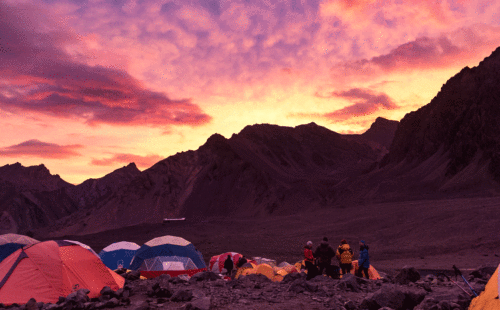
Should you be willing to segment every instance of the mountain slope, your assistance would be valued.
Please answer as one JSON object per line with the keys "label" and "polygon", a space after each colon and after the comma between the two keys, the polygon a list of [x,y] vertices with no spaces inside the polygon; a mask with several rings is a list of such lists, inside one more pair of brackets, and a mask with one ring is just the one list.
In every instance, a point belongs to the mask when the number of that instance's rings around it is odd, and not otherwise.
{"label": "mountain slope", "polygon": [[379,151],[373,150],[370,146],[346,139],[341,135],[312,123],[292,128],[266,124],[249,126],[229,139],[217,134],[213,135],[198,150],[179,153],[161,161],[132,179],[127,185],[117,189],[111,197],[91,210],[90,216],[83,215],[84,220],[74,218],[60,224],[60,228],[72,226],[65,231],[73,233],[85,233],[148,222],[160,222],[164,217],[185,216],[192,220],[213,216],[265,216],[271,214],[283,214],[322,207],[329,204],[335,195],[331,187],[347,178],[360,175],[374,164],[379,156]]}
{"label": "mountain slope", "polygon": [[77,210],[77,208],[70,196],[66,192],[75,186],[62,180],[58,175],[51,175],[48,169],[43,165],[27,167],[23,166],[19,163],[11,165],[7,165],[0,167],[0,233],[26,233],[27,231],[53,224],[57,220],[67,216]]}

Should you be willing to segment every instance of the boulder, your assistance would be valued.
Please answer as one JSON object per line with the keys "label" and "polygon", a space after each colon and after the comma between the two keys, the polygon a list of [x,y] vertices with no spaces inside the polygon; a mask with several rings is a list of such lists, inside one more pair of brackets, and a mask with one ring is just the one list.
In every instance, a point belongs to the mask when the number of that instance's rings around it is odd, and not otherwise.
{"label": "boulder", "polygon": [[472,276],[477,279],[489,280],[489,279],[493,274],[496,270],[496,267],[481,267],[471,272],[471,276]]}
{"label": "boulder", "polygon": [[413,309],[425,299],[425,291],[421,290],[422,289],[405,288],[393,285],[384,285],[376,292],[368,295],[362,302],[360,308],[363,309],[379,309],[383,307],[388,307],[397,310]]}
{"label": "boulder", "polygon": [[212,272],[207,271],[205,272],[200,272],[193,275],[189,280],[190,283],[195,283],[201,281],[215,281],[221,278],[220,277],[220,276]]}
{"label": "boulder", "polygon": [[124,275],[124,278],[128,280],[132,281],[140,279],[140,271],[134,270],[133,270]]}
{"label": "boulder", "polygon": [[173,294],[170,300],[175,302],[190,301],[193,297],[193,295],[191,291],[190,290],[180,289]]}
{"label": "boulder", "polygon": [[36,301],[34,298],[32,298],[26,303],[25,308],[27,310],[37,310],[39,309]]}
{"label": "boulder", "polygon": [[341,290],[346,291],[359,292],[360,290],[360,285],[358,281],[359,278],[349,273],[345,275],[340,280],[337,285],[337,288]]}
{"label": "boulder", "polygon": [[[85,288],[82,288],[77,291],[70,293],[64,300],[65,301],[73,301],[76,303],[84,303],[90,301],[90,297],[89,299],[88,294],[91,291]],[[64,299],[60,298],[62,297],[59,298],[60,301]]]}
{"label": "boulder", "polygon": [[419,280],[420,279],[420,275],[418,271],[413,267],[405,266],[396,276],[394,279],[394,282],[400,284],[408,284],[411,282],[415,282]]}
{"label": "boulder", "polygon": [[301,278],[306,278],[306,274],[302,273],[290,273],[286,275],[285,276],[281,282],[279,283],[283,284],[286,284],[294,281]]}
{"label": "boulder", "polygon": [[211,307],[211,298],[209,297],[202,297],[204,298],[199,298],[194,300],[186,305],[186,310],[209,310]]}

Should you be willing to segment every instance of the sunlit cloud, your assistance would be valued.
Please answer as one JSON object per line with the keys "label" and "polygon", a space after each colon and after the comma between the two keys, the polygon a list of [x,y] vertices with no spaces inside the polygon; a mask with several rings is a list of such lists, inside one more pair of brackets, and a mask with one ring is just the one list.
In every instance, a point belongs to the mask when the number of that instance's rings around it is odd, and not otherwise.
{"label": "sunlit cloud", "polygon": [[19,144],[0,148],[0,157],[26,157],[24,156],[33,157],[51,159],[65,159],[73,157],[77,157],[82,155],[78,150],[85,148],[80,144],[68,145],[60,145],[52,143],[48,143],[44,142],[34,139],[32,139]]}
{"label": "sunlit cloud", "polygon": [[365,117],[373,114],[383,109],[388,110],[397,109],[398,105],[385,93],[380,93],[367,89],[355,88],[343,91],[336,91],[325,94],[316,94],[317,97],[326,99],[333,98],[348,100],[351,104],[335,111],[324,113],[298,113],[289,115],[292,117],[308,118],[312,117],[319,118],[324,118],[333,121],[345,121],[350,119],[354,119],[358,117]]}
{"label": "sunlit cloud", "polygon": [[33,112],[53,116],[81,120],[90,125],[107,124],[130,126],[143,126],[162,127],[170,125],[182,125],[199,126],[209,122],[212,118],[203,112],[201,108],[187,99],[179,100],[172,100],[162,93],[151,91],[143,87],[141,83],[124,71],[97,65],[93,66],[74,61],[62,48],[65,38],[71,36],[59,30],[44,32],[36,31],[40,26],[29,19],[29,14],[36,14],[29,5],[22,8],[12,7],[0,2],[0,29],[2,29],[2,51],[0,61],[3,65],[0,69],[0,108],[14,113]]}
{"label": "sunlit cloud", "polygon": [[122,154],[114,154],[112,157],[100,159],[92,159],[91,165],[100,166],[113,166],[117,164],[123,164],[134,163],[140,168],[148,168],[164,158],[164,157],[155,154],[143,156],[131,154],[126,154],[120,153]]}

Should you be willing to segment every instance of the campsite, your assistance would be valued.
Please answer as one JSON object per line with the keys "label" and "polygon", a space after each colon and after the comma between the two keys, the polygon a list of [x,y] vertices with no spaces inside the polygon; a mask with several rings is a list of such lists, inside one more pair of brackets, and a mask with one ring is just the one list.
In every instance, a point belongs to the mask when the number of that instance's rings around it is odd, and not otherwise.
{"label": "campsite", "polygon": [[32,1],[0,0],[0,229],[0,310],[176,309],[181,310],[284,309],[379,310],[500,310],[500,32],[499,21],[500,1],[262,0],[173,0],[151,1],[125,0],[42,0]]}

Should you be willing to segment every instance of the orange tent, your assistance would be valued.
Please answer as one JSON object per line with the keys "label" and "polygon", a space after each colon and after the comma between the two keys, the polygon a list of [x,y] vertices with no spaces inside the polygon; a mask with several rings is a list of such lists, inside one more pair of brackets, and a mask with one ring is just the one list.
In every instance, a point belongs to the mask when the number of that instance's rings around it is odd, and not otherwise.
{"label": "orange tent", "polygon": [[[370,266],[368,269],[368,275],[371,280],[381,279],[381,277],[375,268],[371,265]],[[353,267],[350,272],[351,274],[355,274],[357,273],[359,268],[357,259],[351,262]]]}
{"label": "orange tent", "polygon": [[89,298],[98,297],[103,287],[108,285],[111,289],[116,290],[123,287],[125,280],[119,275],[107,268],[99,258],[81,246],[63,241],[47,241],[24,247],[14,252],[0,263],[0,303],[9,305],[13,303],[24,304],[34,297],[38,302],[51,303],[56,303],[59,296],[66,296],[74,290],[85,288],[90,290]]}

